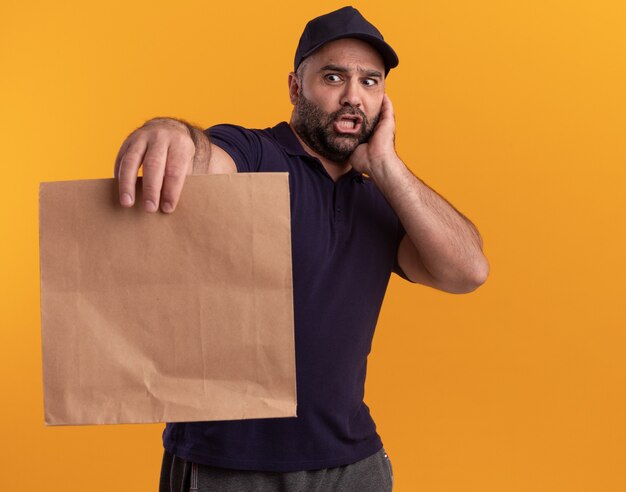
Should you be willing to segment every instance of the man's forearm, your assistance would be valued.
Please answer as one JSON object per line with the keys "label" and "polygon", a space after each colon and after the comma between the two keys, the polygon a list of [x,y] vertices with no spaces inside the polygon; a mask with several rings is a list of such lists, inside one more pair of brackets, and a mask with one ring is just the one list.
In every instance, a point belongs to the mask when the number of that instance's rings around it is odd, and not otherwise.
{"label": "man's forearm", "polygon": [[480,282],[488,274],[488,263],[482,252],[482,240],[479,233],[472,223],[443,198],[414,175],[398,157],[382,165],[373,167],[370,176],[391,205],[404,226],[408,236],[418,252],[424,266],[433,278],[445,281],[456,281],[466,279],[470,282]]}

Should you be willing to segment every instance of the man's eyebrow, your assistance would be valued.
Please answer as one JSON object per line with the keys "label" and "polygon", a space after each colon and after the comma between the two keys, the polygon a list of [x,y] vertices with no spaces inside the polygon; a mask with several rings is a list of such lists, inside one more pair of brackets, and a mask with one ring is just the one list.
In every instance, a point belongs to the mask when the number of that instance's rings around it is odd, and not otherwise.
{"label": "man's eyebrow", "polygon": [[[328,64],[320,68],[319,72],[327,71],[331,71],[343,73],[347,73],[351,71],[346,67],[332,64]],[[366,69],[362,68],[359,68],[358,71],[370,77],[375,77],[382,78],[382,73],[379,71]]]}

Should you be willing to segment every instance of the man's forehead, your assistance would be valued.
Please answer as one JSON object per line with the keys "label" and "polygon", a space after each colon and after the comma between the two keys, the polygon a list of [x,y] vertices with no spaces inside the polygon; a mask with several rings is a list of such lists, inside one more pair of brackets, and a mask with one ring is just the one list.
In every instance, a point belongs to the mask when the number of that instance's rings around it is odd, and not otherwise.
{"label": "man's forehead", "polygon": [[353,70],[377,70],[384,73],[385,67],[383,59],[379,52],[369,44],[361,40],[352,38],[346,38],[332,41],[322,46],[309,56],[309,63],[318,68],[329,65],[340,66]]}

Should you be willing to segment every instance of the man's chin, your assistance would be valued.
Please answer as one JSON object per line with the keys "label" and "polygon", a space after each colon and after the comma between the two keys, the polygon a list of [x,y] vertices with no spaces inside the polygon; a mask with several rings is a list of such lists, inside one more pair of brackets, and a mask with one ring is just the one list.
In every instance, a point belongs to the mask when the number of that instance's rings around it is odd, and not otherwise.
{"label": "man's chin", "polygon": [[353,149],[357,147],[360,143],[362,137],[361,135],[336,133],[333,137],[333,144],[338,147],[344,149]]}
{"label": "man's chin", "polygon": [[358,145],[336,145],[333,150],[337,155],[340,155],[345,156],[346,159],[350,157],[350,156],[354,151]]}
{"label": "man's chin", "polygon": [[362,133],[355,134],[353,133],[346,133],[336,132],[335,130],[334,134],[335,138],[349,139],[352,140],[358,140],[362,137]]}
{"label": "man's chin", "polygon": [[319,154],[335,162],[342,163],[346,162],[351,156],[353,152],[358,145],[350,144],[352,145],[342,145],[343,142],[332,141],[334,145],[327,146],[323,151],[318,150]]}

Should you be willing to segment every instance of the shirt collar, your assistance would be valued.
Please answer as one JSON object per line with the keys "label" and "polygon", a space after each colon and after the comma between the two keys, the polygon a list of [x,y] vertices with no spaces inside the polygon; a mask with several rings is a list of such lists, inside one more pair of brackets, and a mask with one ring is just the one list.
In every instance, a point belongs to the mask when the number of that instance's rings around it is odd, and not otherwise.
{"label": "shirt collar", "polygon": [[290,126],[286,121],[282,121],[274,127],[271,130],[279,144],[285,149],[285,151],[291,155],[295,155],[305,157],[314,157],[306,152]]}

